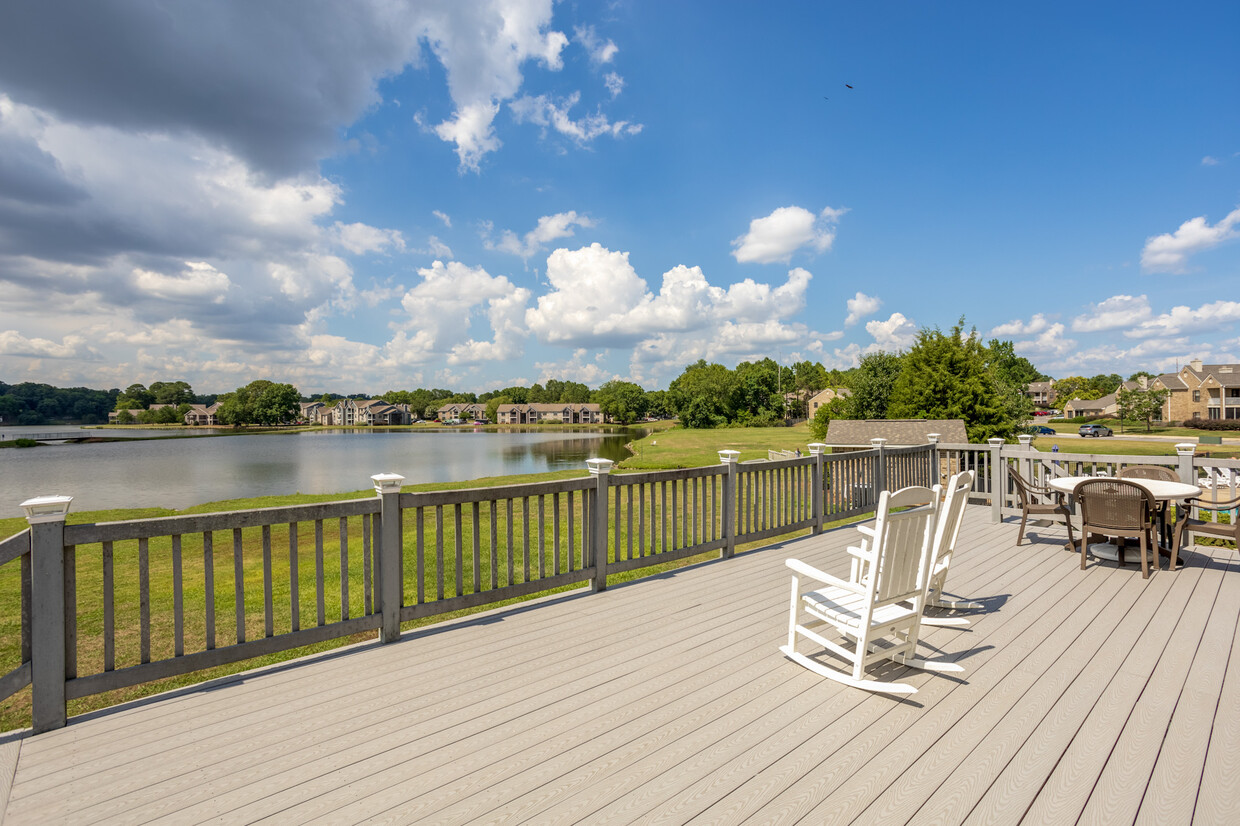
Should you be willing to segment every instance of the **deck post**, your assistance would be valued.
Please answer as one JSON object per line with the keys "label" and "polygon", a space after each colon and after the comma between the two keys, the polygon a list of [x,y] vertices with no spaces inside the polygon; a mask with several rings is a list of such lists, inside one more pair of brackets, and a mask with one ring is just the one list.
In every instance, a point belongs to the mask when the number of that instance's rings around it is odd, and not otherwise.
{"label": "deck post", "polygon": [[811,534],[816,535],[822,532],[825,519],[824,497],[825,481],[825,453],[828,447],[822,443],[812,443],[807,445],[814,460],[812,467],[812,481],[811,504],[814,515],[814,523]]}
{"label": "deck post", "polygon": [[592,559],[595,572],[590,584],[594,593],[605,591],[607,587],[608,544],[609,532],[608,495],[609,475],[614,462],[608,459],[594,458],[586,461],[590,474],[595,478],[594,505],[590,510],[590,528]]}
{"label": "deck post", "polygon": [[1196,484],[1196,475],[1193,460],[1194,455],[1197,445],[1194,443],[1186,443],[1177,443],[1175,446],[1178,459],[1178,471],[1181,481],[1187,484]]}
{"label": "deck post", "polygon": [[64,527],[72,496],[43,496],[26,500],[21,505],[30,526],[31,568],[31,644],[32,730],[36,734],[66,726],[67,719],[66,694],[66,625]]}
{"label": "deck post", "polygon": [[377,607],[381,617],[379,639],[382,644],[394,642],[400,639],[400,615],[403,588],[400,574],[403,549],[401,545],[401,515],[399,501],[400,489],[405,477],[394,473],[384,473],[371,476],[376,493],[381,500],[379,543],[379,563],[377,572],[379,579],[379,603]]}
{"label": "deck post", "polygon": [[1002,521],[1002,509],[1005,490],[1006,478],[1004,474],[1005,464],[1002,455],[1002,450],[1005,440],[997,437],[988,439],[991,453],[991,493],[992,523],[998,523]]}
{"label": "deck post", "polygon": [[722,550],[722,557],[726,559],[734,557],[735,552],[736,536],[737,466],[739,451],[735,450],[719,450],[718,454],[722,465],[726,468],[726,474],[723,478],[722,507],[722,533],[725,540],[725,544]]}
{"label": "deck post", "polygon": [[930,469],[928,487],[932,487],[936,484],[946,484],[948,474],[943,473],[939,452],[939,442],[941,438],[941,434],[937,433],[929,433],[927,436],[930,447],[930,459],[931,465]]}

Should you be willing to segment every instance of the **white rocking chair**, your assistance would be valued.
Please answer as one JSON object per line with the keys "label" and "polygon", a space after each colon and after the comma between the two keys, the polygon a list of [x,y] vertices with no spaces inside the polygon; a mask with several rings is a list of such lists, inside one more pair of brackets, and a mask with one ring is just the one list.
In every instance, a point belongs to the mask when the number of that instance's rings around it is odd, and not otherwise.
{"label": "white rocking chair", "polygon": [[[962,471],[949,479],[946,497],[940,509],[934,542],[935,552],[934,561],[931,571],[926,606],[954,610],[968,610],[985,608],[983,604],[974,601],[944,599],[943,590],[966,508],[969,492],[973,484],[974,471]],[[922,624],[933,626],[968,626],[968,620],[963,618],[928,616],[923,618]]]}
{"label": "white rocking chair", "polygon": [[[940,488],[912,487],[880,494],[877,517],[870,541],[861,549],[849,549],[858,559],[860,569],[878,573],[857,581],[844,581],[793,558],[785,562],[793,572],[788,641],[780,650],[790,659],[817,674],[857,688],[885,693],[910,694],[917,690],[909,684],[885,682],[864,676],[864,668],[879,660],[891,660],[911,667],[942,672],[961,672],[963,668],[953,663],[933,662],[917,658],[915,654],[935,548],[934,540]],[[799,653],[795,649],[798,634],[852,663],[851,675]],[[809,626],[830,626],[852,646],[842,645],[820,634]],[[825,586],[801,595],[800,576],[807,577]],[[796,623],[799,607],[813,619],[805,625]]]}

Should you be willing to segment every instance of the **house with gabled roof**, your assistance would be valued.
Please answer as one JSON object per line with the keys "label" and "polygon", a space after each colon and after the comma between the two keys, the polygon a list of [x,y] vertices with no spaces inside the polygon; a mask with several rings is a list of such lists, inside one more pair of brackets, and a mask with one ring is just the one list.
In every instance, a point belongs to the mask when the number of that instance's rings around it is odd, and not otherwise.
{"label": "house with gabled roof", "polygon": [[507,404],[498,405],[497,418],[499,424],[534,424],[545,423],[582,424],[603,423],[605,419],[598,403],[564,403]]}
{"label": "house with gabled roof", "polygon": [[445,404],[436,410],[436,417],[440,422],[455,421],[486,421],[486,405],[477,403],[462,403]]}
{"label": "house with gabled roof", "polygon": [[1152,388],[1169,390],[1169,396],[1163,407],[1163,421],[1175,421],[1240,419],[1240,364],[1205,364],[1199,359],[1194,359],[1176,372],[1160,375],[1150,383]]}

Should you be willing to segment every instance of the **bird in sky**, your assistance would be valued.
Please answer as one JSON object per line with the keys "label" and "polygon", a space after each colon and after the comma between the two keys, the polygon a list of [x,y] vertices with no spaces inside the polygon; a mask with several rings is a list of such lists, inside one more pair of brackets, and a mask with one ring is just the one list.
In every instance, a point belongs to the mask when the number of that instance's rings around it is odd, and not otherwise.
{"label": "bird in sky", "polygon": [[855,88],[853,86],[848,84],[844,84],[847,88],[851,89]]}

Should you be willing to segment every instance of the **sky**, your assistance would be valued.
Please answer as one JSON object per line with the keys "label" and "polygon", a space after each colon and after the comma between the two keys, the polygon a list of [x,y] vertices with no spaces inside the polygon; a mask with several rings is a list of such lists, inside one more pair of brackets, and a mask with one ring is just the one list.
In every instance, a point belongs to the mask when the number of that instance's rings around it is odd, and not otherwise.
{"label": "sky", "polygon": [[698,358],[727,364],[763,358],[850,368],[867,352],[908,348],[919,328],[965,326],[1006,341],[1051,377],[1172,370],[1191,360],[1240,362],[1240,3],[883,3],[510,0],[382,2],[116,0],[74,5],[8,0],[0,6],[0,379],[105,388],[186,379],[199,393],[224,392],[258,378],[292,383],[307,395],[437,387],[476,392],[556,378],[597,386],[616,378],[660,390]]}

